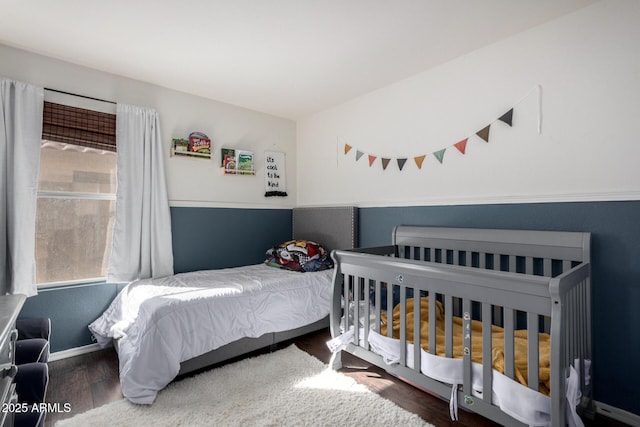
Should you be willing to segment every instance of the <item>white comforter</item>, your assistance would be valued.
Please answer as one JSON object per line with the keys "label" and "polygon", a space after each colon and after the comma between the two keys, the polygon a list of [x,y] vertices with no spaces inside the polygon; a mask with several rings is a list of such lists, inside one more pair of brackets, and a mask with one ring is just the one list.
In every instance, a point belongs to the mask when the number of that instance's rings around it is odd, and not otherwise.
{"label": "white comforter", "polygon": [[155,399],[157,392],[163,388],[178,374],[181,362],[207,352],[244,337],[258,337],[266,333],[278,332],[304,326],[324,318],[329,312],[331,296],[332,270],[310,273],[291,272],[260,264],[243,267],[185,273],[158,279],[148,279],[132,282],[120,292],[102,316],[88,326],[100,345],[107,346],[113,338],[119,340],[120,379],[123,396],[134,403],[151,404]]}

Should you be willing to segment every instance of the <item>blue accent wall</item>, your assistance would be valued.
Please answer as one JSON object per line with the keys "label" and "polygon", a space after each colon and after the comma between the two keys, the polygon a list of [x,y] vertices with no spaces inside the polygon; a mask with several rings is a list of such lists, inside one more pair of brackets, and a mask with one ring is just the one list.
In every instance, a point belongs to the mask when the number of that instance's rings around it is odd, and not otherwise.
{"label": "blue accent wall", "polygon": [[[292,209],[249,209],[181,207],[171,209],[173,241],[174,267],[175,273],[206,269],[213,269],[260,263],[265,259],[265,253],[268,248],[292,237]],[[104,311],[125,284],[106,283],[102,282],[63,286],[38,290],[38,295],[28,298],[20,314],[20,318],[41,317],[49,317],[52,323],[51,344],[51,351],[55,352],[91,344],[92,338],[87,326]]]}
{"label": "blue accent wall", "polygon": [[213,269],[260,263],[264,260],[267,249],[292,237],[292,209],[252,209],[175,207],[171,209],[172,218],[174,269],[176,273],[209,269]]}
{"label": "blue accent wall", "polygon": [[93,343],[92,338],[87,326],[105,310],[122,287],[117,284],[103,282],[43,289],[38,291],[38,295],[28,298],[20,314],[20,318],[47,317],[51,319],[51,328],[50,351],[54,352],[86,345]]}
{"label": "blue accent wall", "polygon": [[640,392],[637,384],[640,379],[640,336],[638,329],[640,317],[640,202],[590,202],[456,206],[359,208],[360,246],[375,246],[391,244],[391,235],[394,225],[417,225],[459,227],[526,229],[543,230],[586,231],[592,232],[592,300],[594,396],[596,400],[635,414],[640,414]]}

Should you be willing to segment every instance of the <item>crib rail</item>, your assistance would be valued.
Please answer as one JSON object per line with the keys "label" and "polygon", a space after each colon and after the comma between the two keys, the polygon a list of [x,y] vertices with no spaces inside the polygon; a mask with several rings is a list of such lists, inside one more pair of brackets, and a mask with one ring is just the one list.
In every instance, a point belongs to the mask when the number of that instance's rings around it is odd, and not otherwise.
{"label": "crib rail", "polygon": [[[483,393],[481,398],[474,397],[472,386],[474,378],[472,322],[482,323],[482,360],[492,360],[492,326],[500,326],[504,331],[504,374],[513,380],[515,376],[516,348],[513,335],[520,329],[527,329],[528,388],[539,391],[539,331],[551,334],[551,394],[562,398],[552,399],[552,425],[564,425],[564,390],[567,367],[577,358],[581,361],[581,387],[585,396],[591,396],[584,380],[586,369],[584,361],[591,358],[589,264],[583,261],[583,252],[571,248],[584,246],[584,233],[564,233],[558,242],[555,235],[536,236],[534,248],[523,246],[510,232],[498,237],[503,241],[489,245],[478,243],[480,235],[471,236],[473,241],[439,236],[435,239],[416,238],[412,227],[398,227],[394,234],[395,245],[361,250],[334,251],[332,255],[336,264],[331,320],[331,332],[334,337],[353,328],[353,338],[345,350],[382,367],[383,362],[371,349],[368,341],[370,330],[381,331],[383,307],[398,307],[401,319],[406,319],[408,300],[414,299],[414,318],[411,336],[407,321],[400,321],[398,326],[388,319],[387,336],[391,337],[393,326],[398,330],[400,343],[399,364],[385,367],[390,373],[407,379],[446,398],[451,397],[452,387],[421,374],[421,347],[425,346],[430,354],[437,354],[436,312],[438,303],[444,308],[444,351],[447,358],[454,357],[454,325],[455,317],[462,317],[463,379],[459,390],[454,390],[460,405],[505,425],[522,425],[495,407],[492,393]],[[493,372],[491,363],[482,363],[482,390],[492,390]],[[422,343],[421,328],[421,307],[428,307],[428,342]],[[413,341],[413,351],[408,355],[407,341]]]}
{"label": "crib rail", "polygon": [[[508,255],[511,267],[515,268],[514,262],[516,258],[528,259],[528,263],[534,259],[547,260],[572,260],[578,262],[589,262],[590,233],[577,232],[544,231],[530,230],[507,230],[459,228],[397,226],[394,230],[392,243],[402,251],[402,247],[438,251],[447,251],[459,253],[473,253],[491,255]],[[550,276],[549,270],[543,275]],[[423,258],[428,261],[436,260]]]}

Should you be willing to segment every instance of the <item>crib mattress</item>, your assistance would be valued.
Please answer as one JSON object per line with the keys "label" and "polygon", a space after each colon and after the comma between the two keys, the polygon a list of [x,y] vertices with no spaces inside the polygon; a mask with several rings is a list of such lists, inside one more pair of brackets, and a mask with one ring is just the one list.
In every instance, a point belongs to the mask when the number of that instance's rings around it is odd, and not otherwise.
{"label": "crib mattress", "polygon": [[[492,401],[504,412],[523,423],[532,426],[548,426],[551,422],[551,403],[549,395],[549,362],[550,338],[548,334],[540,334],[540,392],[527,387],[526,331],[516,331],[516,347],[515,380],[504,375],[504,354],[502,348],[504,340],[504,330],[497,326],[492,326],[492,364],[493,370]],[[437,301],[436,327],[437,335],[436,354],[432,354],[422,348],[420,352],[420,372],[435,380],[454,385],[453,391],[457,390],[457,385],[463,384],[462,335],[462,318],[453,317],[454,339],[453,358],[445,357],[444,334],[444,316],[442,305]],[[382,312],[380,333],[372,329],[368,332],[368,342],[372,350],[383,358],[388,365],[400,363],[401,343],[399,339],[400,309],[397,305],[393,312],[393,338],[387,336],[387,314]],[[474,398],[483,399],[482,336],[482,326],[480,322],[472,321],[472,349],[472,393]],[[414,370],[413,318],[414,306],[412,298],[407,300],[406,327],[407,325],[406,366]],[[579,400],[578,374],[572,366],[571,374],[567,380],[567,400],[572,403],[567,408],[573,408]],[[421,300],[421,344],[427,347],[428,339],[428,297]],[[456,409],[456,393],[452,393],[450,404],[453,418]],[[364,337],[364,329],[361,328],[359,336]]]}
{"label": "crib mattress", "polygon": [[[514,335],[515,358],[514,371],[514,378],[524,386],[528,386],[527,330],[515,330]],[[546,333],[538,333],[539,349],[539,392],[549,396],[550,386],[550,335]],[[504,329],[494,325],[491,330],[492,344],[492,368],[500,373],[504,373],[505,362],[504,349]],[[472,361],[479,364],[483,364],[482,339],[482,323],[471,319],[471,357]],[[436,305],[436,355],[445,357],[445,337],[444,312],[442,304],[437,300]],[[452,316],[453,334],[453,358],[463,358],[463,318]],[[426,348],[429,338],[429,298],[422,298],[420,305],[420,315],[421,325],[420,330],[422,346]],[[407,323],[407,340],[413,343],[414,299],[410,297],[407,301]],[[393,337],[398,338],[400,334],[400,308],[398,304],[393,311]],[[387,337],[387,314],[382,312],[382,319],[381,334]]]}
{"label": "crib mattress", "polygon": [[250,266],[179,274],[158,279],[148,279],[132,282],[122,290],[102,316],[88,326],[98,343],[104,346],[117,338],[119,347],[120,378],[123,395],[133,403],[150,404],[155,400],[157,392],[166,386],[179,372],[180,363],[245,337],[259,337],[267,333],[279,332],[304,326],[328,316],[330,306],[332,270],[308,273],[293,272],[260,264]]}

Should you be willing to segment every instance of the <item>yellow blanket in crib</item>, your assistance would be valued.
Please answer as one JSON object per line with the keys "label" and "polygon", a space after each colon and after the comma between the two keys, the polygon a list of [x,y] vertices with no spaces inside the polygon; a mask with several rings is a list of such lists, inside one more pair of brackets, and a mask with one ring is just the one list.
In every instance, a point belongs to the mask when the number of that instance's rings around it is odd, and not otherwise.
{"label": "yellow blanket in crib", "polygon": [[[527,330],[517,330],[514,334],[515,356],[515,380],[524,385],[528,386]],[[550,384],[550,335],[545,333],[539,333],[539,372],[540,392],[549,396]],[[498,326],[492,326],[492,367],[499,372],[504,374],[504,329]],[[482,365],[482,322],[471,320],[471,351],[472,361]],[[436,301],[436,355],[445,357],[445,330],[444,311],[441,303]],[[422,298],[420,305],[420,316],[421,324],[420,328],[421,344],[424,350],[428,351],[429,328],[428,323],[429,309],[428,298]],[[453,358],[463,358],[463,319],[459,317],[453,317]],[[407,299],[407,316],[406,324],[407,340],[413,343],[414,307],[414,299]],[[393,337],[398,339],[400,328],[400,305],[395,305],[393,312]],[[387,316],[383,313],[382,320],[381,334],[387,337]]]}

